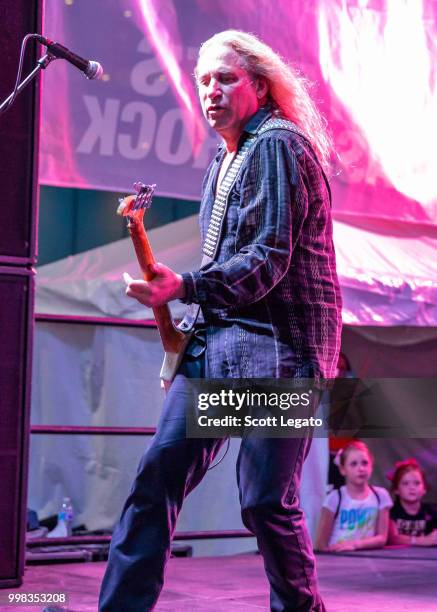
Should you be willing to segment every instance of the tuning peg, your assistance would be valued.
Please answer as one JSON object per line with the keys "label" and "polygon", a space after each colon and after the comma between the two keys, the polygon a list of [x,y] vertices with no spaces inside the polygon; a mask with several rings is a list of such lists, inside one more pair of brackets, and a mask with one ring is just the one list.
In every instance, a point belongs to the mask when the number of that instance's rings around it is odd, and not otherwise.
{"label": "tuning peg", "polygon": [[145,187],[144,183],[140,182],[142,181],[138,181],[133,184],[133,186],[134,190],[138,193]]}

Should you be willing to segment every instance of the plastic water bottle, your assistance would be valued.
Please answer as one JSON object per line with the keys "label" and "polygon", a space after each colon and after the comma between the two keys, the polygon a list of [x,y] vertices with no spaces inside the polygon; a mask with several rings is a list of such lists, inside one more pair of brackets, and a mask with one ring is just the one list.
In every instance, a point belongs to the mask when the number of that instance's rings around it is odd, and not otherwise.
{"label": "plastic water bottle", "polygon": [[73,507],[71,501],[70,497],[64,497],[62,501],[61,507],[58,513],[58,518],[56,527],[52,531],[48,533],[47,537],[68,537],[72,535],[72,526],[74,515]]}
{"label": "plastic water bottle", "polygon": [[58,524],[63,521],[66,527],[67,535],[70,536],[72,535],[72,526],[74,517],[74,513],[72,503],[70,497],[63,497],[61,508],[58,514]]}

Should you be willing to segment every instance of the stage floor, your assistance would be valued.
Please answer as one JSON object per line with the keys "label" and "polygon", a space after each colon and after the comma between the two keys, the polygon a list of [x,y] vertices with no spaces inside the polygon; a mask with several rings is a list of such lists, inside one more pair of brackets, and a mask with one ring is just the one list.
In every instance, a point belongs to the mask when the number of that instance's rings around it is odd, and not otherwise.
{"label": "stage floor", "polygon": [[[369,612],[380,612],[386,610],[393,612],[408,611],[433,612],[437,611],[437,549],[396,549],[377,551],[370,557],[370,551],[345,555],[317,555],[317,562],[320,586],[328,612],[362,612],[363,607]],[[166,577],[166,584],[156,611],[184,612],[191,610],[202,612],[237,612],[261,610],[269,611],[268,588],[260,556],[255,553],[224,557],[175,558],[170,560]],[[24,585],[16,591],[0,591],[2,601],[8,592],[29,592],[62,591],[69,595],[68,610],[76,612],[96,612],[99,586],[105,569],[105,562],[34,566],[27,566]],[[7,612],[18,610],[29,612],[43,608],[30,606],[9,606],[1,605],[0,610]]]}

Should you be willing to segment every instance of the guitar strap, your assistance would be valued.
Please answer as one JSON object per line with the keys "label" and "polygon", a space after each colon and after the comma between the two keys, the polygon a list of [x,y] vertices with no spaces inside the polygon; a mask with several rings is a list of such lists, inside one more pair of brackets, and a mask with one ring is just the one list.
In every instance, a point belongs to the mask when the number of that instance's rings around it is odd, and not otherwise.
{"label": "guitar strap", "polygon": [[[308,143],[308,140],[297,125],[290,121],[275,117],[271,117],[265,122],[255,134],[249,134],[235,157],[232,161],[217,191],[213,206],[205,240],[203,246],[203,255],[201,263],[201,267],[213,261],[216,255],[219,244],[229,200],[229,195],[238,177],[239,172],[248,153],[260,134],[273,129],[286,129],[297,133],[303,137]],[[192,330],[199,315],[200,305],[192,302],[188,307],[184,318],[178,326],[182,331],[187,332]]]}
{"label": "guitar strap", "polygon": [[[211,215],[203,247],[203,255],[212,260],[216,253],[228,204],[229,196],[231,190],[235,183],[239,171],[248,152],[256,138],[251,134],[244,142],[239,151],[232,161],[217,191],[214,203],[212,208]],[[201,265],[205,265],[203,261]]]}

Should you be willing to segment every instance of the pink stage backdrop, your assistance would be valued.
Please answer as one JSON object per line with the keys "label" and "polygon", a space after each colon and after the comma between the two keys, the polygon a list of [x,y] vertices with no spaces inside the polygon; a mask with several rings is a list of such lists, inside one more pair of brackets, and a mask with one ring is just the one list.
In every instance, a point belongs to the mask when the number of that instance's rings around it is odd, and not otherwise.
{"label": "pink stage backdrop", "polygon": [[334,209],[337,216],[380,217],[426,224],[437,224],[437,99],[436,90],[437,2],[430,0],[239,0],[233,3],[228,0],[75,0],[70,5],[59,0],[46,0],[44,35],[61,42],[83,56],[103,63],[106,80],[89,82],[74,68],[62,61],[55,62],[44,74],[40,182],[44,184],[128,191],[135,180],[158,183],[158,193],[197,200],[202,177],[217,144],[216,136],[206,129],[201,116],[192,75],[199,44],[215,32],[232,27],[257,33],[316,83],[315,95],[332,131],[337,152],[333,179]]}

